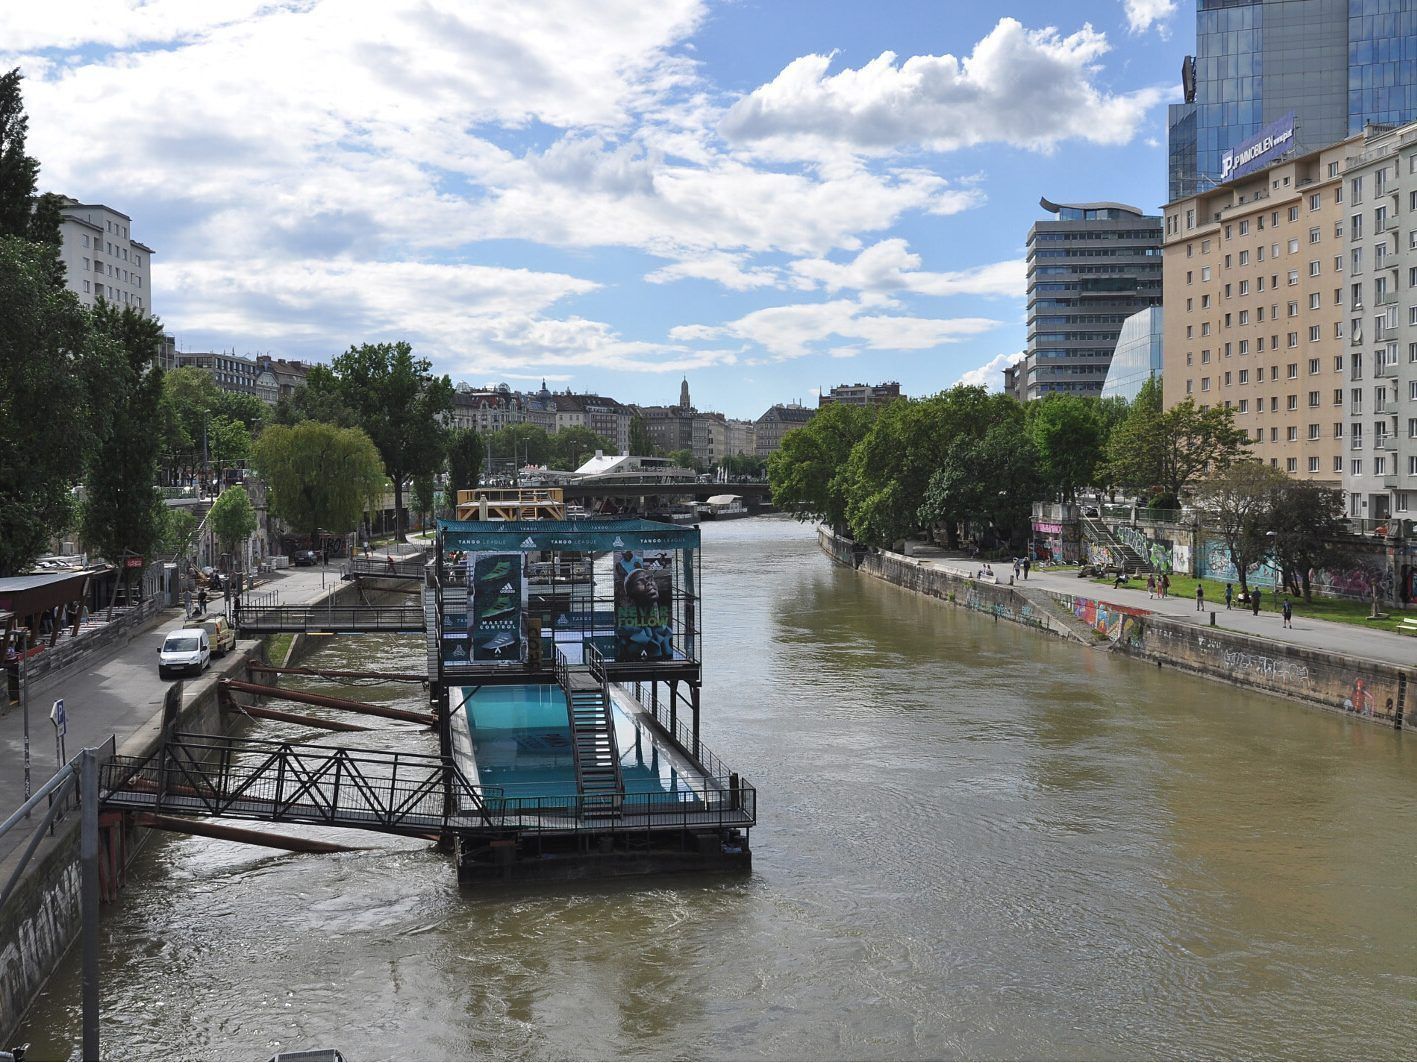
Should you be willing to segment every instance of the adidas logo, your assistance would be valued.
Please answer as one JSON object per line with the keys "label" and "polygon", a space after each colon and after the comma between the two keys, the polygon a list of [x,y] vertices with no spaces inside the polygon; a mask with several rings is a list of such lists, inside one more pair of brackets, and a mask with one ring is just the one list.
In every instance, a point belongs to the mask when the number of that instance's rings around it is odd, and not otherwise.
{"label": "adidas logo", "polygon": [[532,537],[529,536],[521,542],[520,547],[524,549],[534,549],[537,545]]}

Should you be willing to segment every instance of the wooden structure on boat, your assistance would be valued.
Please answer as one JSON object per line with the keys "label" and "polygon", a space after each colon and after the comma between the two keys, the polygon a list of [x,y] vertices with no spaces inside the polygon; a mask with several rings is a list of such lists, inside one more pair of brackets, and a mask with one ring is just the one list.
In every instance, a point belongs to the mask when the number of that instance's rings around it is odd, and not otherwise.
{"label": "wooden structure on boat", "polygon": [[472,490],[458,491],[456,513],[460,521],[512,521],[535,520],[565,521],[567,514],[563,491],[560,487],[479,487]]}

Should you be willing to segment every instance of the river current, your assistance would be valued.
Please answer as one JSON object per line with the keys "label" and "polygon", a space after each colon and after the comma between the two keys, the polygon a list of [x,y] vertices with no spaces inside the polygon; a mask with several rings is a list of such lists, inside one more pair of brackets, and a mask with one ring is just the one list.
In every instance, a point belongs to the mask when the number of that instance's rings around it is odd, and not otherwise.
{"label": "river current", "polygon": [[[375,835],[309,831],[366,847],[339,855],[295,855],[205,839],[158,835],[143,850],[119,904],[106,908],[102,942],[104,1051],[107,1058],[262,1059],[284,1050],[336,1046],[350,1059],[569,1058],[1410,1058],[1417,1050],[1417,764],[1410,736],[1071,644],[911,594],[829,563],[808,526],[773,517],[704,525],[704,742],[759,790],[752,876],[714,880],[672,878],[481,892],[459,890],[451,860],[425,843]],[[75,949],[22,1030],[35,1059],[79,1058],[79,964]],[[332,667],[418,668],[422,649],[413,639],[344,638],[312,661]],[[429,751],[432,739],[412,726],[370,720],[376,732],[318,737],[318,742]],[[418,687],[340,690],[421,708]],[[259,723],[246,734],[311,740],[295,725]]]}

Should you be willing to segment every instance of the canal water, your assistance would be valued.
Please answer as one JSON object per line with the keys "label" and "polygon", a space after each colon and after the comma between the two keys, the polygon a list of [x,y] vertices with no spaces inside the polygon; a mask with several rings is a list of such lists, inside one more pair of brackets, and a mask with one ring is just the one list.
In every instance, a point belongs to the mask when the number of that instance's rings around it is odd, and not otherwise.
{"label": "canal water", "polygon": [[[332,856],[288,855],[208,840],[161,837],[144,850],[131,885],[103,924],[103,1037],[108,1058],[261,1059],[283,1050],[334,1045],[352,1059],[1148,1057],[1409,1058],[1417,1049],[1417,765],[1409,736],[1072,645],[901,591],[827,562],[808,527],[780,518],[705,525],[705,742],[760,789],[752,877],[713,881],[665,879],[476,894],[459,891],[450,861],[423,843],[357,834],[362,851]],[[78,957],[72,956],[23,1030],[37,1059],[79,1058]],[[413,640],[346,639],[319,653],[326,666],[412,667],[422,658]],[[320,741],[428,749],[427,735],[395,725]],[[382,688],[376,696],[417,707],[418,689]],[[250,733],[307,738],[297,727],[261,724]]]}

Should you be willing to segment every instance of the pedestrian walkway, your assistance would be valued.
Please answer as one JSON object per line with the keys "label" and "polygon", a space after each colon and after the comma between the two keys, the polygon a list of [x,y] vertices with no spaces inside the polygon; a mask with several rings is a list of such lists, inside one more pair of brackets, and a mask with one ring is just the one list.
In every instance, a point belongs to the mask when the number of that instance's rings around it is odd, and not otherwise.
{"label": "pedestrian walkway", "polygon": [[[1257,616],[1239,607],[1226,611],[1223,602],[1206,602],[1204,611],[1197,611],[1194,597],[1149,598],[1144,586],[1115,588],[1078,577],[1076,570],[1055,571],[1033,567],[1026,582],[1020,579],[1017,585],[1090,598],[1165,616],[1168,620],[1208,627],[1211,613],[1215,613],[1216,627],[1306,649],[1341,654],[1410,667],[1417,663],[1417,638],[1386,631],[1304,617],[1302,599],[1294,599],[1293,628],[1285,629],[1278,611],[1263,611]],[[969,577],[978,570],[980,562],[955,552],[913,541],[909,542],[909,554],[923,564]],[[1000,583],[1007,584],[1012,574],[1012,564],[998,562],[993,564]]]}
{"label": "pedestrian walkway", "polygon": [[[124,644],[94,655],[57,676],[36,682],[28,693],[32,791],[38,789],[58,768],[55,731],[48,717],[54,700],[64,698],[67,721],[66,753],[71,756],[86,746],[96,746],[116,734],[119,745],[159,713],[170,681],[158,678],[156,655],[167,633],[186,625],[180,607],[159,612],[157,621]],[[16,706],[0,714],[0,819],[24,802],[24,712]],[[261,592],[278,590],[282,604],[309,604],[341,586],[338,564],[282,571],[263,578],[256,589]],[[209,603],[208,616],[223,615],[224,600],[218,596]],[[4,844],[7,850],[21,837],[13,831]]]}

